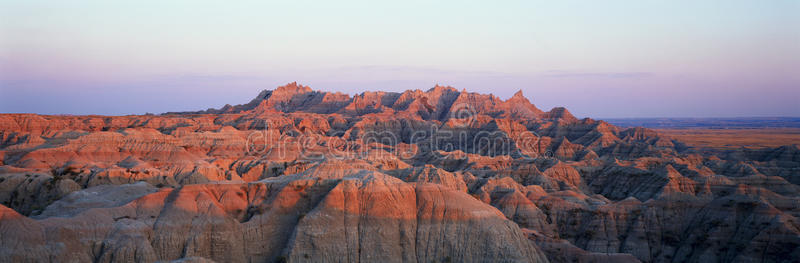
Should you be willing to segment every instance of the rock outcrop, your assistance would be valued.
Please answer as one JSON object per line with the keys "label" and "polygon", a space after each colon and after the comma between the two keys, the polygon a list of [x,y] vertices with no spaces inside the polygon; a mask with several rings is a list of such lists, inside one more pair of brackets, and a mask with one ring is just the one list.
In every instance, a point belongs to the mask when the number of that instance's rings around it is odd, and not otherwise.
{"label": "rock outcrop", "polygon": [[771,149],[745,149],[724,152],[696,151],[680,142],[645,128],[621,129],[602,121],[577,118],[563,108],[541,111],[519,92],[507,100],[438,85],[428,91],[367,92],[353,96],[319,91],[294,83],[263,92],[249,103],[202,111],[136,116],[52,116],[29,114],[0,114],[0,261],[215,261],[232,262],[331,261],[402,262],[493,261],[524,262],[709,262],[787,262],[800,258],[800,148],[794,144]]}

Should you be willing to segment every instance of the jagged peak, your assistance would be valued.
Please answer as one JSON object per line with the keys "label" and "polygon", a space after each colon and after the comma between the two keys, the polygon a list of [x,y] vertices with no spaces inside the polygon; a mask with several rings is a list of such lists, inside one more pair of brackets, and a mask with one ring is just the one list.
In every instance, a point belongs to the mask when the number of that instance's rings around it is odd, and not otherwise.
{"label": "jagged peak", "polygon": [[457,92],[457,90],[451,86],[443,86],[439,84],[437,84],[433,87],[426,91],[426,93],[437,92],[435,93],[440,93],[446,91]]}
{"label": "jagged peak", "polygon": [[264,100],[268,98],[272,94],[272,90],[270,90],[264,89],[266,90],[262,90],[254,99],[254,101],[259,100]]}
{"label": "jagged peak", "polygon": [[547,118],[556,119],[564,119],[577,120],[577,118],[569,112],[566,108],[562,107],[554,107],[549,111],[545,113],[545,117]]}
{"label": "jagged peak", "polygon": [[291,94],[296,94],[312,92],[313,90],[308,86],[304,86],[300,84],[299,84],[295,81],[279,87],[275,89],[274,93]]}
{"label": "jagged peak", "polygon": [[523,94],[522,90],[518,90],[512,97],[505,101],[510,102],[519,102],[526,103],[530,104],[530,102]]}
{"label": "jagged peak", "polygon": [[512,97],[513,98],[525,98],[521,89],[517,91]]}

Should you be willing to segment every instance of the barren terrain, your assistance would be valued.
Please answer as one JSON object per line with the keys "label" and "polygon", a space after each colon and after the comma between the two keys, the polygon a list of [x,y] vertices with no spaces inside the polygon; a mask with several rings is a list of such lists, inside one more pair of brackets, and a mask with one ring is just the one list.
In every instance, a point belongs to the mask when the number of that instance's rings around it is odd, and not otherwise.
{"label": "barren terrain", "polygon": [[748,128],[744,129],[658,129],[659,132],[670,136],[691,146],[699,148],[710,148],[723,150],[728,149],[734,149],[742,147],[754,149],[779,147],[783,145],[800,144],[800,128]]}
{"label": "barren terrain", "polygon": [[[210,260],[224,262],[488,262],[793,262],[800,257],[800,147],[791,144],[795,135],[757,132],[747,139],[713,131],[660,131],[643,128],[621,128],[600,120],[575,118],[566,108],[538,109],[520,92],[508,99],[438,86],[425,91],[367,92],[353,96],[319,91],[294,83],[263,91],[249,103],[201,111],[135,116],[49,116],[30,114],[0,114],[0,262],[37,261],[151,262],[177,260]],[[768,147],[759,149],[731,147],[739,145]]]}

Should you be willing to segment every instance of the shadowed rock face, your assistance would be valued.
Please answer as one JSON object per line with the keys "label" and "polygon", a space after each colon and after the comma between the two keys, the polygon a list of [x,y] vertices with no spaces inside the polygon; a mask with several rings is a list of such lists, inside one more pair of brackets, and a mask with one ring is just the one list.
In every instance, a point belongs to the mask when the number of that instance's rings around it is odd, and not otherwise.
{"label": "shadowed rock face", "polygon": [[[80,261],[150,261],[197,257],[227,262],[290,260],[341,261],[441,261],[447,259],[468,262],[494,258],[510,261],[546,261],[546,257],[526,237],[518,226],[504,217],[498,210],[475,199],[465,193],[434,184],[413,185],[377,172],[362,171],[345,177],[321,180],[317,178],[280,178],[249,183],[192,184],[177,189],[165,188],[151,194],[151,189],[126,189],[127,185],[94,187],[75,192],[48,207],[38,220],[27,218],[6,207],[1,212],[3,261],[66,259]],[[109,196],[96,196],[97,191],[114,192],[127,190],[129,195],[141,197],[117,207]],[[71,197],[77,196],[88,196],[79,200]],[[98,207],[85,211],[86,206]]]}
{"label": "shadowed rock face", "polygon": [[644,128],[621,129],[602,121],[576,118],[562,107],[543,113],[519,92],[508,100],[437,86],[427,91],[367,92],[353,96],[318,91],[295,83],[263,92],[246,104],[201,111],[148,116],[49,116],[26,114],[0,114],[0,261],[126,261],[149,262],[168,260],[242,262],[303,261],[428,262],[435,261],[582,262],[603,261],[626,262],[790,261],[800,258],[800,149],[794,144],[771,149],[697,153],[685,144]]}

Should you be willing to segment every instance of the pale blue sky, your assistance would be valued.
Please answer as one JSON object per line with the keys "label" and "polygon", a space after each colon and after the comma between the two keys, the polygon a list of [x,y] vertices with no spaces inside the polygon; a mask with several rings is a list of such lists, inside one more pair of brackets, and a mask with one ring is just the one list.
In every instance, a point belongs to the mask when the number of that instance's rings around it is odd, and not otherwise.
{"label": "pale blue sky", "polygon": [[498,1],[398,1],[390,4],[382,1],[76,1],[0,1],[0,112],[68,113],[75,114],[122,114],[202,109],[247,102],[262,89],[270,89],[294,80],[320,90],[341,91],[352,94],[368,90],[426,89],[437,83],[507,98],[520,89],[542,109],[563,105],[581,117],[663,117],[800,116],[800,1]]}

